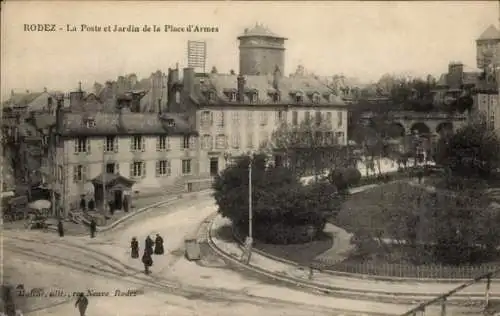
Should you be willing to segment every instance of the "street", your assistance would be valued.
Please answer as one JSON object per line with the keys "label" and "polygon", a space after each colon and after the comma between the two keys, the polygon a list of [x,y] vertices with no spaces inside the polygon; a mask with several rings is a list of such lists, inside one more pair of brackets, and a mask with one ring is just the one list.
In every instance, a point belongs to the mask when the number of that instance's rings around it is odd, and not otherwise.
{"label": "street", "polygon": [[[207,195],[169,206],[159,207],[151,212],[133,219],[120,229],[99,235],[94,239],[84,236],[60,238],[55,234],[32,231],[5,231],[3,240],[4,246],[5,265],[15,283],[23,283],[27,291],[39,287],[52,292],[59,288],[64,291],[64,297],[32,297],[19,300],[24,309],[35,310],[25,315],[66,315],[77,314],[72,293],[78,291],[91,292],[88,316],[123,315],[233,315],[241,312],[247,315],[330,315],[337,309],[349,309],[367,312],[398,314],[407,310],[408,306],[335,298],[274,284],[262,278],[249,276],[227,268],[219,259],[203,265],[185,260],[183,243],[185,236],[191,236],[205,218],[216,210],[214,201]],[[153,256],[152,276],[143,275],[141,260],[130,258],[129,251],[130,240],[134,236],[138,238],[142,252],[145,237],[149,234],[153,239],[158,232],[165,240],[165,256]],[[114,296],[118,292],[136,291],[137,296]],[[363,313],[347,313],[338,311],[335,315],[363,315]]]}

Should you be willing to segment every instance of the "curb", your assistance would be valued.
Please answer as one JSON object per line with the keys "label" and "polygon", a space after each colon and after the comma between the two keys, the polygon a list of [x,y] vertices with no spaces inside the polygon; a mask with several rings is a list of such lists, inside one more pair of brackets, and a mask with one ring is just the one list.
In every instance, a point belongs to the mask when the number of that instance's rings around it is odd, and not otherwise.
{"label": "curb", "polygon": [[[247,265],[241,262],[236,258],[225,252],[214,243],[212,237],[212,229],[215,216],[210,221],[208,228],[208,243],[212,250],[221,257],[247,270],[263,275],[276,281],[284,282],[300,288],[306,288],[320,293],[342,298],[358,299],[362,299],[375,301],[394,304],[414,304],[426,301],[435,297],[440,294],[434,294],[396,293],[366,290],[362,291],[345,288],[340,288],[321,285],[301,279],[284,275],[276,274],[252,265]],[[460,303],[480,302],[482,304],[484,301],[484,293],[459,293],[454,295],[448,302],[454,305],[460,305]],[[500,298],[500,294],[495,295],[490,295],[491,300]]]}
{"label": "curb", "polygon": [[165,200],[155,203],[139,209],[134,212],[130,213],[119,219],[109,225],[102,227],[97,227],[97,232],[103,232],[108,231],[112,229],[126,221],[138,215],[146,212],[157,207],[177,201],[182,199],[186,197],[196,196],[202,194],[210,192],[212,190],[201,190],[203,191],[192,192],[185,194],[180,194],[174,197],[169,198]]}
{"label": "curb", "polygon": [[[191,192],[186,194],[180,194],[162,201],[154,203],[144,207],[138,209],[118,219],[110,224],[106,226],[100,226],[96,227],[96,232],[105,232],[111,230],[121,224],[138,215],[146,212],[157,207],[177,201],[178,201],[186,197],[197,196],[195,195],[204,194],[209,192],[212,190],[204,190],[195,192]],[[48,230],[57,231],[57,227],[53,226],[49,226]],[[84,219],[81,224],[85,225],[89,225],[88,221]]]}

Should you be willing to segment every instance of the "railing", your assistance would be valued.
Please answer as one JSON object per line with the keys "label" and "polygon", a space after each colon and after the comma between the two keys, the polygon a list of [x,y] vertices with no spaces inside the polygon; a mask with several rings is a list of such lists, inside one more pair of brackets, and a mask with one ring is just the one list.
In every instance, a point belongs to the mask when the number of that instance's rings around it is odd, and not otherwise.
{"label": "railing", "polygon": [[484,311],[486,312],[489,306],[489,297],[490,293],[491,281],[492,277],[500,271],[500,268],[490,272],[479,276],[463,284],[448,292],[426,302],[420,304],[416,307],[401,315],[402,316],[416,316],[420,314],[424,316],[426,308],[436,303],[441,303],[441,316],[446,316],[447,298],[464,289],[482,280],[486,280],[485,297],[485,302]]}

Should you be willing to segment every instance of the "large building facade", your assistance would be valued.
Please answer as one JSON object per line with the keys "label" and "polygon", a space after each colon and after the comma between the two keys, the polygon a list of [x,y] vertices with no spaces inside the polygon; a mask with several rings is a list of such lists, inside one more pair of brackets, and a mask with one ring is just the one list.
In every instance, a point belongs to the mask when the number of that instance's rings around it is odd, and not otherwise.
{"label": "large building facade", "polygon": [[101,195],[95,193],[96,181],[105,182],[118,177],[128,179],[124,183],[133,183],[132,187],[121,187],[108,195],[107,199],[120,198],[121,195],[131,193],[155,193],[171,191],[180,192],[196,189],[190,181],[200,175],[200,169],[207,169],[199,165],[200,150],[197,134],[181,116],[163,113],[132,113],[124,106],[119,113],[66,113],[59,107],[56,116],[56,133],[58,137],[55,148],[54,163],[56,180],[56,191],[64,197],[63,205],[65,210],[71,209],[71,204],[83,197],[89,200]]}
{"label": "large building facade", "polygon": [[[229,158],[262,149],[270,142],[274,131],[283,123],[296,127],[304,121],[326,122],[330,128],[329,132],[335,140],[336,144],[347,145],[347,106],[335,92],[321,81],[311,76],[302,76],[286,77],[281,74],[284,63],[284,38],[274,34],[259,24],[253,29],[247,29],[244,36],[240,36],[240,74],[196,74],[192,68],[185,68],[181,82],[179,69],[169,69],[168,80],[168,88],[169,92],[168,107],[170,111],[188,113],[193,128],[199,132],[200,146],[205,156],[198,159],[209,162],[204,164],[208,169],[200,171],[214,175],[227,165]],[[249,42],[259,37],[264,41],[280,39],[277,52],[270,55],[268,45],[255,44],[249,49]]]}

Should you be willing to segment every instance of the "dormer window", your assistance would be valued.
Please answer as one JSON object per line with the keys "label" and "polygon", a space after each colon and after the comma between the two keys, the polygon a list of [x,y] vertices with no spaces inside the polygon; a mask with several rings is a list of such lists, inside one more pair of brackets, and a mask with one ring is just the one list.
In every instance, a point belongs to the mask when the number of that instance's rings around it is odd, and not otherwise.
{"label": "dormer window", "polygon": [[295,99],[296,103],[302,103],[303,101],[303,94],[299,92],[295,94]]}
{"label": "dormer window", "polygon": [[251,98],[251,102],[254,103],[258,102],[258,93],[259,92],[255,91],[253,92],[252,92],[250,96]]}
{"label": "dormer window", "polygon": [[209,91],[208,94],[208,100],[211,102],[215,101],[215,92],[213,91]]}
{"label": "dormer window", "polygon": [[328,98],[329,102],[334,102],[335,98],[335,95],[332,93],[328,95]]}
{"label": "dormer window", "polygon": [[173,119],[167,119],[166,122],[168,127],[175,127],[175,120]]}
{"label": "dormer window", "polygon": [[87,119],[85,122],[86,127],[89,128],[94,128],[96,125],[96,123],[94,119]]}
{"label": "dormer window", "polygon": [[314,93],[312,96],[312,99],[313,103],[319,103],[320,101],[320,95],[318,93]]}
{"label": "dormer window", "polygon": [[275,92],[272,96],[273,98],[273,102],[279,102],[281,101],[280,94],[279,92]]}
{"label": "dormer window", "polygon": [[233,91],[234,92],[230,92],[229,94],[229,98],[231,102],[236,102],[237,100],[237,93]]}

